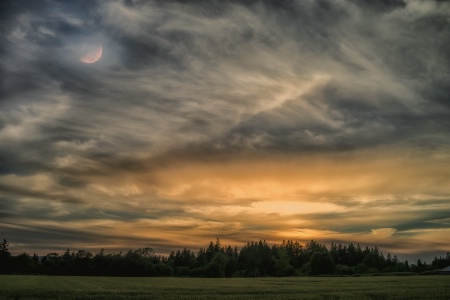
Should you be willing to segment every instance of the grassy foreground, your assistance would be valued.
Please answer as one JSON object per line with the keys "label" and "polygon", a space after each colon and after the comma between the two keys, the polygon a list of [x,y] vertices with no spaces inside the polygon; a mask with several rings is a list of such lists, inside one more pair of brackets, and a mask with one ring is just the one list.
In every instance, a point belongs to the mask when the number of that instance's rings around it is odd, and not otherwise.
{"label": "grassy foreground", "polygon": [[415,276],[401,277],[395,276],[373,277],[322,277],[280,278],[242,278],[220,279],[192,278],[138,278],[92,277],[36,276],[9,275],[0,275],[0,299],[334,299],[450,299],[450,276]]}

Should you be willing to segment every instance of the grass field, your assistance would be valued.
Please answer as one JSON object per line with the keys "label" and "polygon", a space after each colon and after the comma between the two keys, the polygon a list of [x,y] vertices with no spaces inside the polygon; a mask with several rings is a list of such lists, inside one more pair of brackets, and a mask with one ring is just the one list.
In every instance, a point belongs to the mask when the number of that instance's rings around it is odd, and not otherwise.
{"label": "grass field", "polygon": [[97,277],[29,276],[15,275],[0,275],[0,299],[334,299],[443,299],[450,299],[450,276],[409,276],[405,277],[393,276],[369,277],[321,277],[279,278],[242,278],[220,279],[186,278],[133,278]]}

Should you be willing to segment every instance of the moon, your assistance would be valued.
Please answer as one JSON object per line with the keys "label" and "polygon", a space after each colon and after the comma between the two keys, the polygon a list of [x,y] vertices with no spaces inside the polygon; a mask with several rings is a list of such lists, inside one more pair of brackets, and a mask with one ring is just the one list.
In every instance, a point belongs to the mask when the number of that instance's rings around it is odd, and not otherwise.
{"label": "moon", "polygon": [[91,64],[96,62],[101,58],[103,49],[102,50],[102,46],[99,44],[94,46],[93,46],[86,50],[85,54],[80,57],[80,61],[87,64]]}

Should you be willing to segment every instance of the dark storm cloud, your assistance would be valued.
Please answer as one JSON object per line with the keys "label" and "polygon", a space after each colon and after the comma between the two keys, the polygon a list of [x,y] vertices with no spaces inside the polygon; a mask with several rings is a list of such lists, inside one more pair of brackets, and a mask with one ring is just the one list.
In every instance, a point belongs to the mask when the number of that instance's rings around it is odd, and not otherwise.
{"label": "dark storm cloud", "polygon": [[13,187],[0,184],[0,190],[2,194],[18,196],[19,197],[25,197],[23,196],[41,199],[56,200],[60,202],[71,203],[81,203],[85,202],[84,200],[64,195],[54,195],[46,193],[39,192],[26,190],[26,189],[22,187],[16,188],[18,187]]}
{"label": "dark storm cloud", "polygon": [[[195,167],[185,169],[185,178],[162,174],[190,164],[243,161],[254,155],[353,153],[380,148],[409,158],[413,156],[445,160],[450,146],[450,107],[448,99],[450,76],[450,4],[439,1],[209,1],[2,1],[2,22],[0,129],[0,162],[1,189],[8,207],[2,209],[2,218],[23,217],[29,221],[36,214],[64,222],[79,220],[164,220],[175,217],[183,221],[160,225],[171,231],[199,229],[199,222],[218,222],[217,231],[227,227],[218,219],[208,220],[203,213],[192,212],[192,202],[205,209],[209,202],[222,205],[221,200],[211,200],[197,195],[197,189],[222,191],[222,186],[201,186],[210,179],[203,178],[191,186],[187,182],[195,176]],[[414,200],[397,194],[385,196],[393,202],[383,201],[384,197],[361,204],[348,191],[338,195],[323,194],[324,200],[344,207],[364,210],[403,203],[405,207],[419,208],[431,213],[408,220],[386,221],[386,225],[404,231],[412,229],[445,228],[444,217],[432,206],[447,200],[445,173],[427,170],[429,188],[413,187],[410,193],[423,200]],[[81,46],[86,43],[101,43],[104,54],[99,62],[89,65],[80,63]],[[376,219],[371,227],[360,223],[337,226],[325,221],[320,229],[331,228],[345,232],[376,230]],[[285,225],[276,222],[279,214],[267,215],[270,224],[248,224],[247,233],[252,235]],[[263,200],[239,195],[226,201],[248,206]],[[325,213],[303,217],[311,221],[333,219]],[[208,236],[211,231],[200,229],[195,236]],[[345,214],[336,214],[333,220],[345,222]],[[391,186],[385,179],[377,188]],[[36,208],[23,209],[35,200]],[[354,217],[364,219],[364,213],[356,212]],[[231,234],[245,242],[245,236]],[[83,235],[77,232],[72,239],[78,239]]]}
{"label": "dark storm cloud", "polygon": [[[192,143],[244,148],[254,144],[256,148],[329,149],[351,149],[395,142],[432,134],[436,138],[446,139],[449,111],[443,99],[448,75],[448,55],[445,47],[448,41],[447,5],[434,3],[432,8],[414,2],[388,1],[379,3],[314,1],[278,3],[264,2],[198,4],[170,2],[161,4],[117,1],[92,6],[87,11],[83,2],[71,8],[60,2],[26,10],[17,4],[9,22],[7,52],[20,47],[26,53],[14,55],[17,60],[28,57],[30,65],[12,72],[11,83],[5,88],[22,94],[24,84],[45,103],[54,87],[46,91],[48,85],[53,84],[70,97],[66,113],[39,125],[42,138],[32,142],[39,148],[49,146],[58,141],[97,141],[96,151],[110,153],[116,150],[130,152],[158,144],[172,147]],[[70,48],[84,37],[91,40],[94,31],[105,44],[105,56],[102,68],[89,66],[82,68],[63,56],[72,54]],[[323,74],[327,79],[314,85],[304,94],[304,84],[295,82],[293,75],[307,83],[314,74]],[[31,95],[16,98],[12,94],[10,98],[33,103]],[[99,132],[106,132],[107,141],[98,141]],[[166,132],[172,133],[174,142],[166,139]],[[270,90],[265,91],[261,83],[269,83]],[[272,98],[285,91],[277,102]],[[34,14],[35,10],[43,13],[47,18]],[[429,103],[442,103],[440,108]],[[11,122],[2,118],[2,125]],[[58,55],[49,57],[49,51]],[[378,18],[384,22],[371,22]]]}
{"label": "dark storm cloud", "polygon": [[[388,212],[384,212],[382,217],[383,221],[383,227],[396,229],[398,235],[405,231],[417,229],[435,229],[448,228],[448,224],[445,220],[450,211],[447,207],[436,209],[429,209],[417,211],[410,211],[406,214],[401,214],[400,210],[393,210]],[[298,215],[297,218],[310,221],[321,220],[320,224],[314,226],[315,228],[323,230],[332,230],[343,233],[351,233],[370,232],[370,230],[376,228],[380,223],[381,216],[368,216],[365,209],[360,211],[336,213]]]}
{"label": "dark storm cloud", "polygon": [[83,250],[98,251],[103,247],[97,245],[110,245],[113,240],[117,248],[109,248],[110,251],[123,251],[124,249],[134,247],[134,249],[141,247],[147,247],[150,245],[159,252],[165,253],[171,249],[167,249],[167,240],[156,238],[137,238],[130,236],[120,236],[104,234],[98,234],[87,231],[67,228],[56,228],[52,226],[39,225],[27,226],[9,223],[1,226],[2,232],[13,238],[7,240],[13,245],[20,245],[20,250],[25,250],[30,248],[29,246],[40,255],[44,255],[51,251],[56,251],[59,253],[66,250],[69,246],[72,251],[79,251],[80,241],[83,245]]}

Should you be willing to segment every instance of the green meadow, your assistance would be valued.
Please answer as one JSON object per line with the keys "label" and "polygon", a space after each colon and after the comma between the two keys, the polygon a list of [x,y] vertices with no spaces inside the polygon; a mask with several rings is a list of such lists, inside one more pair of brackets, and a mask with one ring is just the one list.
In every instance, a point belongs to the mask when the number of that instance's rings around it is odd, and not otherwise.
{"label": "green meadow", "polygon": [[95,277],[51,276],[0,275],[0,299],[7,299],[334,299],[443,299],[450,299],[450,276],[378,276],[356,277],[300,277],[278,278],[229,278],[225,279],[199,278],[155,277]]}

